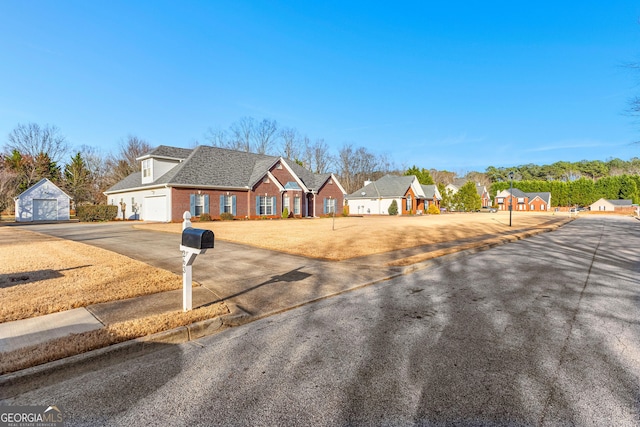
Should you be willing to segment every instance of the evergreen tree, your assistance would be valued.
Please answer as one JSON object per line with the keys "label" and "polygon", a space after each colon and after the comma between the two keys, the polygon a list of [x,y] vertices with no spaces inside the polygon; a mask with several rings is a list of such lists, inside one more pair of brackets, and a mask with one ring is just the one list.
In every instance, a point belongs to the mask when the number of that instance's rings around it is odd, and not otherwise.
{"label": "evergreen tree", "polygon": [[466,182],[453,197],[453,204],[457,211],[471,212],[476,211],[481,209],[482,205],[481,197],[477,193],[475,184],[471,181]]}
{"label": "evergreen tree", "polygon": [[88,199],[91,186],[91,175],[84,160],[79,151],[64,168],[64,186],[66,190],[73,199],[74,205],[77,206]]}
{"label": "evergreen tree", "polygon": [[391,215],[397,215],[398,213],[398,205],[395,199],[391,202],[391,203],[388,210],[388,214]]}
{"label": "evergreen tree", "polygon": [[415,165],[405,171],[404,175],[407,176],[415,175],[417,178],[419,183],[423,185],[433,185],[434,181],[429,171],[424,168],[420,169]]}

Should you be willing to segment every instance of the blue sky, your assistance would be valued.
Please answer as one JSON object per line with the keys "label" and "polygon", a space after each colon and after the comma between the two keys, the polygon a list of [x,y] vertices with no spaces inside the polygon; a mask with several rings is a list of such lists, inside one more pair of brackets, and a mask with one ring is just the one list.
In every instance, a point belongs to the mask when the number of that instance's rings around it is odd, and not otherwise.
{"label": "blue sky", "polygon": [[527,2],[502,1],[448,2],[174,1],[0,1],[0,146],[17,123],[55,124],[73,146],[88,145],[109,153],[131,133],[156,145],[191,146],[197,141],[205,143],[204,135],[209,127],[227,128],[243,116],[274,119],[282,126],[294,127],[313,140],[321,137],[336,151],[347,142],[390,156],[398,167],[415,165],[459,172],[530,163],[545,164],[561,161],[640,157],[640,126],[624,113],[629,97],[640,92],[640,76],[623,67],[626,62],[640,61],[640,5],[639,1]]}

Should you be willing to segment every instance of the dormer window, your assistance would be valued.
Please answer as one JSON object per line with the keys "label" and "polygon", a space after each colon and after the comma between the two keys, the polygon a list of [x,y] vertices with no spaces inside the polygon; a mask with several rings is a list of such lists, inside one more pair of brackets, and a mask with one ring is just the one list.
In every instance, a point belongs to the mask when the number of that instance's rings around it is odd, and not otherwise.
{"label": "dormer window", "polygon": [[147,159],[142,161],[142,178],[151,177],[152,173],[152,161],[151,159]]}

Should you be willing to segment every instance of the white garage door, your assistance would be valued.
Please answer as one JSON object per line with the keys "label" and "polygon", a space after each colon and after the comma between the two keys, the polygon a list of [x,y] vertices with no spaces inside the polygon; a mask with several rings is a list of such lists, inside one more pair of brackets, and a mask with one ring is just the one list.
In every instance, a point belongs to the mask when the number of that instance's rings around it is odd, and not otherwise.
{"label": "white garage door", "polygon": [[167,217],[167,196],[158,196],[154,197],[144,197],[143,213],[142,218],[146,221],[153,221],[166,222],[170,220]]}
{"label": "white garage door", "polygon": [[57,199],[33,199],[33,221],[53,220],[57,220]]}

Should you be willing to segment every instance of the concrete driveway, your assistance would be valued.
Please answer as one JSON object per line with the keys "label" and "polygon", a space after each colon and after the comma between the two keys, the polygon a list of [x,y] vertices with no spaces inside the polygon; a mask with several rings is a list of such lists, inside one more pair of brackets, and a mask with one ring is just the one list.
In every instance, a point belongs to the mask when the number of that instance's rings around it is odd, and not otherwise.
{"label": "concrete driveway", "polygon": [[63,408],[70,425],[523,425],[635,426],[640,424],[640,254],[640,222],[626,218],[597,217],[580,219],[556,231],[474,254],[446,259],[430,268],[292,310],[186,344],[165,346],[163,350],[142,357],[118,359],[76,377],[71,371],[65,381],[5,400],[2,404],[56,404]]}

